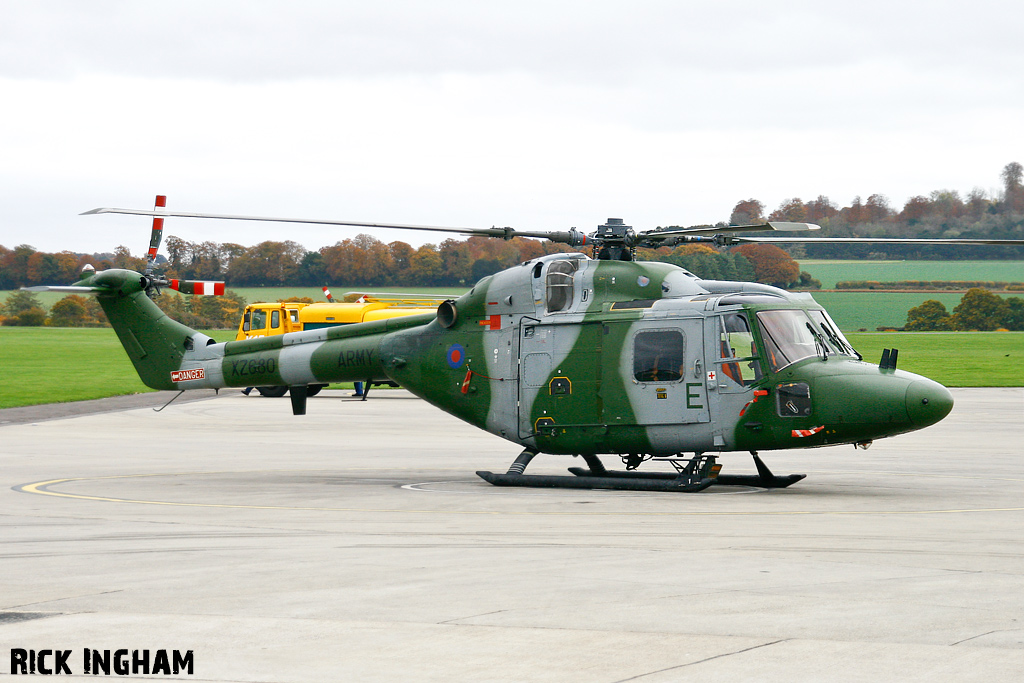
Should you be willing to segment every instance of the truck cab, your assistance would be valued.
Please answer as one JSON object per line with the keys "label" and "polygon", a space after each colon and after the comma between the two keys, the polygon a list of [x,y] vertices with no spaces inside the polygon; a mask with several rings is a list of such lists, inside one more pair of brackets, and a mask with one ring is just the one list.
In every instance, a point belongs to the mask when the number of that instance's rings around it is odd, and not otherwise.
{"label": "truck cab", "polygon": [[311,304],[293,302],[283,303],[255,303],[246,306],[236,336],[236,341],[299,331],[304,329],[299,316],[301,310]]}

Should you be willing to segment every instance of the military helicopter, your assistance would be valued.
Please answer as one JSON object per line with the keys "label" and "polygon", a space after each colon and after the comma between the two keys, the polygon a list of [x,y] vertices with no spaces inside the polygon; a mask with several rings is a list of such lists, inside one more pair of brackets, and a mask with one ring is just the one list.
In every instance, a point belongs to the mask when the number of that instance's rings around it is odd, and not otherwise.
{"label": "military helicopter", "polygon": [[[167,317],[147,296],[158,283],[154,275],[115,269],[87,274],[72,290],[94,292],[143,382],[154,389],[179,390],[267,385],[290,386],[293,414],[305,414],[306,386],[332,382],[391,380],[444,411],[524,448],[506,473],[476,472],[493,485],[679,492],[697,492],[715,484],[782,488],[801,480],[805,474],[774,475],[759,456],[762,451],[850,444],[865,449],[875,440],[921,429],[944,419],[954,404],[949,390],[932,380],[897,369],[898,350],[886,350],[878,364],[866,362],[812,296],[757,283],[704,280],[673,264],[634,261],[636,248],[705,242],[721,246],[753,242],[852,241],[847,239],[791,236],[819,229],[814,224],[775,222],[742,226],[710,226],[637,232],[620,219],[609,219],[592,233],[519,231],[511,228],[463,228],[174,212],[158,207],[154,211],[106,208],[86,212],[418,229],[500,237],[531,236],[594,250],[593,258],[581,252],[550,254],[483,278],[459,299],[444,301],[434,313],[221,344]],[[587,468],[569,468],[570,476],[530,476],[525,469],[538,453],[580,456]],[[722,475],[719,455],[748,450],[757,466],[757,475]],[[1022,245],[1022,240],[878,240],[853,241]],[[626,469],[607,469],[600,456],[619,456]],[[672,471],[639,471],[646,462],[669,463]],[[766,232],[791,235],[748,236],[744,233]]]}

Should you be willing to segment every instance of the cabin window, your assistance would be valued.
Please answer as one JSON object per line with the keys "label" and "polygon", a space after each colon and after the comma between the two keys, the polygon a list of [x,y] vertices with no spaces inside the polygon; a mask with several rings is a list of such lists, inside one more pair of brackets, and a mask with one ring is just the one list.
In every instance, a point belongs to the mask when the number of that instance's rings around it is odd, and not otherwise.
{"label": "cabin window", "polygon": [[811,402],[810,389],[808,383],[788,383],[778,385],[776,390],[778,415],[785,417],[805,417],[811,415]]}
{"label": "cabin window", "polygon": [[719,337],[719,351],[721,360],[720,374],[731,380],[736,384],[744,386],[751,385],[761,378],[762,372],[754,339],[746,315],[742,313],[730,313],[722,316]]}
{"label": "cabin window", "polygon": [[298,323],[298,309],[290,309],[288,310],[290,322],[294,324],[294,323]]}
{"label": "cabin window", "polygon": [[267,322],[267,312],[264,310],[257,309],[252,312],[252,318],[251,329],[256,330],[262,330],[266,328]]}
{"label": "cabin window", "polygon": [[634,339],[634,352],[633,367],[634,379],[639,382],[677,382],[682,379],[685,369],[685,340],[682,332],[675,330],[653,330],[639,332]]}
{"label": "cabin window", "polygon": [[546,309],[549,314],[570,309],[574,301],[574,277],[580,262],[576,259],[564,259],[551,262],[548,268],[546,279]]}
{"label": "cabin window", "polygon": [[280,310],[274,310],[271,314],[271,328],[275,329],[280,327],[281,321]]}

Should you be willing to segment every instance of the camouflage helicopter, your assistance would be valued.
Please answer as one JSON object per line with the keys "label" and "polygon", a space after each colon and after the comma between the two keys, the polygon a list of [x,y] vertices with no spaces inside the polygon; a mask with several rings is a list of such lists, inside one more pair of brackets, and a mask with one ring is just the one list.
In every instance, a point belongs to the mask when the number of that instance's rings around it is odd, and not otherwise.
{"label": "camouflage helicopter", "polygon": [[[154,211],[104,208],[86,212],[305,223],[444,231],[470,235],[540,238],[595,251],[549,254],[484,278],[458,299],[444,301],[434,313],[220,344],[166,316],[147,296],[168,283],[157,276],[118,269],[89,273],[73,286],[53,289],[95,293],[143,382],[154,389],[175,390],[272,385],[290,386],[293,413],[305,414],[306,386],[333,382],[391,380],[444,411],[524,448],[506,473],[476,472],[494,485],[691,492],[717,484],[782,488],[806,476],[773,474],[758,455],[762,451],[849,444],[866,449],[874,440],[914,431],[938,422],[952,410],[952,394],[938,382],[897,369],[898,350],[886,350],[878,364],[865,361],[813,297],[757,283],[704,280],[673,264],[634,261],[636,248],[704,242],[720,246],[754,242],[851,241],[847,238],[810,238],[795,234],[818,230],[814,224],[774,222],[757,225],[636,231],[619,219],[609,219],[595,231],[530,232],[504,228],[462,228],[173,212],[159,206]],[[587,468],[569,468],[570,476],[528,475],[524,470],[538,453],[580,456]],[[719,454],[746,450],[754,457],[757,475],[720,475]],[[919,243],[1024,244],[1021,240],[912,240]],[[641,472],[638,467],[649,461],[668,463],[672,471]],[[607,470],[600,456],[619,456],[626,469]],[[743,233],[767,231],[789,235],[748,236]],[[897,238],[852,241],[908,242]]]}

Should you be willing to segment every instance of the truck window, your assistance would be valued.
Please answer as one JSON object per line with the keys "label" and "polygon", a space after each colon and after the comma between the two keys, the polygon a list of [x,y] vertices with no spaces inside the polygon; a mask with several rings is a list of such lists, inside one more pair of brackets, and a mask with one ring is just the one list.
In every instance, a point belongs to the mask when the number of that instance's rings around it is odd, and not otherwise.
{"label": "truck window", "polygon": [[251,330],[265,330],[267,323],[267,314],[265,310],[257,309],[252,312]]}
{"label": "truck window", "polygon": [[280,310],[274,310],[271,314],[271,323],[270,325],[272,329],[276,329],[280,327],[281,321]]}

